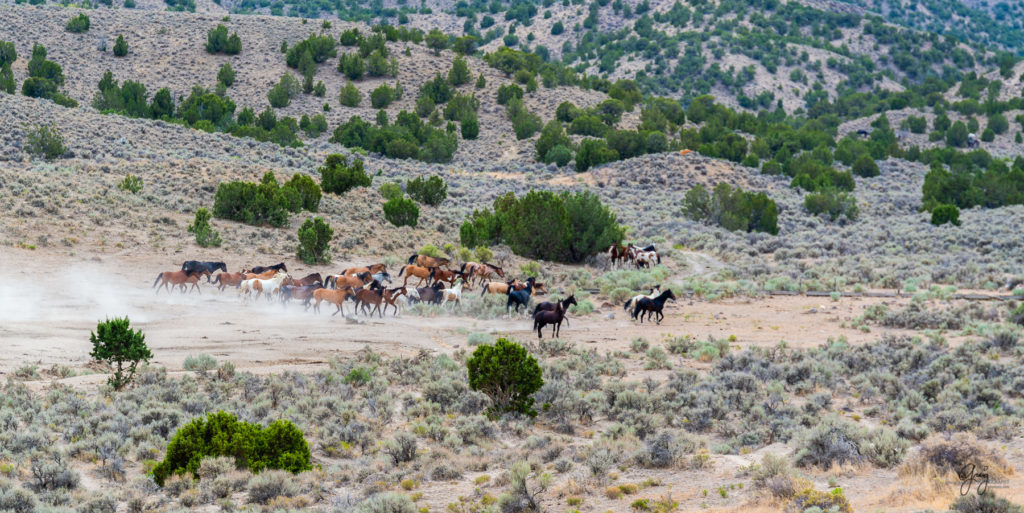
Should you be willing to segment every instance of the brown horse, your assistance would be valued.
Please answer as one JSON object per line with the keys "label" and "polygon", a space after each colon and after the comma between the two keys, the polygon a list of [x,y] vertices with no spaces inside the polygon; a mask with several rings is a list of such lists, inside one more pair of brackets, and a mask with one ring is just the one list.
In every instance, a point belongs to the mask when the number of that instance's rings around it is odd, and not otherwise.
{"label": "brown horse", "polygon": [[360,288],[367,283],[372,282],[372,277],[368,271],[354,276],[338,275],[329,275],[325,282],[325,286],[328,288],[340,289],[345,287],[356,288]]}
{"label": "brown horse", "polygon": [[443,270],[435,267],[431,272],[429,281],[427,283],[440,281],[448,283],[453,286],[456,280],[462,278],[465,282],[465,276],[462,272],[458,271]]}
{"label": "brown horse", "polygon": [[272,269],[260,273],[256,273],[249,271],[243,270],[244,278],[245,280],[258,279],[266,280],[271,278],[277,274],[277,270]]}
{"label": "brown horse", "polygon": [[302,300],[306,310],[308,311],[314,292],[322,288],[321,283],[313,283],[313,284],[302,286],[282,285],[280,291],[282,305],[286,304],[289,300],[293,299]]}
{"label": "brown horse", "polygon": [[365,315],[367,306],[374,305],[374,308],[369,311],[369,316],[372,317],[373,312],[376,311],[382,319],[381,306],[383,299],[383,295],[380,291],[372,289],[359,289],[355,294],[356,308],[360,308]]}
{"label": "brown horse", "polygon": [[[192,284],[198,288],[198,275],[192,277],[188,272],[182,271],[167,271],[159,274],[154,282],[153,286],[158,294],[161,288],[167,289],[168,293],[171,292],[170,287],[182,286],[183,287],[187,284]],[[194,281],[189,279],[194,277]],[[160,286],[156,286],[159,282]]]}
{"label": "brown horse", "polygon": [[323,279],[319,273],[312,273],[298,280],[294,280],[290,279],[284,283],[286,285],[290,285],[296,287],[302,287],[315,284],[318,285],[323,286]]}
{"label": "brown horse", "polygon": [[[506,295],[508,292],[508,284],[504,282],[492,282],[494,281],[484,284],[481,296],[483,296],[489,293],[494,294]],[[512,282],[514,287],[521,286],[525,288],[525,284],[521,283],[516,280]]]}
{"label": "brown horse", "polygon": [[368,266],[356,267],[343,270],[340,274],[346,276],[352,276],[364,273],[376,274],[383,272],[387,272],[385,264],[381,263],[377,263]]}
{"label": "brown horse", "polygon": [[386,304],[383,309],[385,314],[388,306],[395,306],[395,315],[397,316],[399,309],[397,302],[400,297],[404,297],[408,300],[408,292],[405,286],[386,290],[383,297]]}
{"label": "brown horse", "polygon": [[218,286],[218,290],[222,291],[229,286],[238,287],[241,282],[245,280],[245,275],[242,273],[221,272],[216,275],[212,282]]}
{"label": "brown horse", "polygon": [[314,312],[319,313],[320,303],[324,301],[335,305],[337,309],[332,316],[340,312],[344,315],[343,308],[343,304],[346,299],[353,296],[352,288],[347,287],[339,289],[330,289],[322,288],[318,289],[313,292],[313,297],[315,301],[314,308]]}
{"label": "brown horse", "polygon": [[431,282],[431,278],[433,270],[430,268],[413,265],[407,265],[402,267],[398,275],[400,278],[404,272],[406,274],[406,278],[403,283],[403,287],[407,285],[410,277],[415,277],[420,278],[420,282],[416,285],[419,286],[425,282],[429,286]]}
{"label": "brown horse", "polygon": [[407,263],[410,265],[416,265],[422,267],[447,267],[451,264],[449,258],[437,257],[432,257],[424,255],[414,254],[409,258]]}

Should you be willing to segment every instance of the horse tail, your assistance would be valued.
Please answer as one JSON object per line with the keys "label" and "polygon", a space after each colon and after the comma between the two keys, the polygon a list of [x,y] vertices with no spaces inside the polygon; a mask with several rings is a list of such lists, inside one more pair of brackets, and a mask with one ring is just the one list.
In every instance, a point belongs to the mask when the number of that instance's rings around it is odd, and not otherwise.
{"label": "horse tail", "polygon": [[160,273],[159,273],[154,283],[152,288],[156,287],[157,284],[161,279],[164,273],[162,272]]}
{"label": "horse tail", "polygon": [[486,284],[482,287],[481,296],[482,297],[484,297],[486,294],[490,285]]}
{"label": "horse tail", "polygon": [[631,298],[627,300],[624,305],[624,311],[628,311],[629,307],[633,300]]}
{"label": "horse tail", "polygon": [[406,267],[409,267],[407,266],[403,266],[400,270],[398,277],[401,277]]}
{"label": "horse tail", "polygon": [[410,265],[414,264],[415,261],[418,256],[418,253],[414,253],[408,260],[407,263]]}
{"label": "horse tail", "polygon": [[657,259],[657,263],[660,264],[661,264],[661,262],[660,253],[659,255],[656,251],[655,254]]}

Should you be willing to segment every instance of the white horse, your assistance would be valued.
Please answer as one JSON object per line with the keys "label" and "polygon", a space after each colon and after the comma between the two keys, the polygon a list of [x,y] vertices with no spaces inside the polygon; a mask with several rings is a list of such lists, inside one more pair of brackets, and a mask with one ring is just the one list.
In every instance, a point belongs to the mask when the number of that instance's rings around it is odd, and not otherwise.
{"label": "white horse", "polygon": [[660,285],[656,285],[651,291],[651,293],[647,295],[641,294],[635,296],[626,301],[624,306],[624,310],[629,311],[631,307],[640,301],[640,300],[645,298],[654,300],[653,299],[661,293]]}
{"label": "white horse", "polygon": [[456,279],[456,284],[451,288],[446,288],[442,291],[444,299],[441,305],[443,308],[450,300],[453,304],[461,306],[461,298],[463,286],[462,278]]}
{"label": "white horse", "polygon": [[260,295],[265,293],[269,302],[272,295],[279,290],[281,286],[289,277],[287,273],[283,272],[279,272],[269,279],[252,279],[243,281],[240,285],[239,295],[244,293],[247,299],[255,289],[257,294],[255,299],[258,299]]}

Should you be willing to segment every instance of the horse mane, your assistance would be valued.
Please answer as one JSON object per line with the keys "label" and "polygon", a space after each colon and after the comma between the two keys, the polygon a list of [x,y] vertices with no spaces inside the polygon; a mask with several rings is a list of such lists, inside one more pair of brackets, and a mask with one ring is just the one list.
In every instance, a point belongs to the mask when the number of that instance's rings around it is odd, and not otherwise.
{"label": "horse mane", "polygon": [[492,264],[484,262],[483,265],[485,265],[489,267],[494,270],[501,270],[501,268]]}

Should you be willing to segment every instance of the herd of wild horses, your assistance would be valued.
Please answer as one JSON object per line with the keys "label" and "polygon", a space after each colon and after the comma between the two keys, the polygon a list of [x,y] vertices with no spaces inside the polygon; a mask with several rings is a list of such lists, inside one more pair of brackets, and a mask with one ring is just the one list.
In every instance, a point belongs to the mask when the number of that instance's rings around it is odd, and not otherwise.
{"label": "herd of wild horses", "polygon": [[[307,311],[311,308],[317,314],[324,302],[336,307],[331,316],[344,313],[344,301],[353,301],[352,314],[377,315],[382,318],[392,306],[396,315],[407,306],[416,303],[435,304],[443,307],[460,305],[463,293],[479,286],[482,296],[493,294],[506,296],[506,313],[519,312],[521,307],[528,312],[532,296],[547,292],[547,288],[532,277],[522,281],[517,279],[506,280],[506,273],[501,267],[488,263],[465,262],[456,270],[450,267],[450,259],[416,254],[411,256],[396,277],[402,280],[401,286],[389,287],[393,280],[384,263],[348,268],[325,277],[316,272],[299,279],[290,276],[284,263],[268,266],[258,266],[235,273],[229,272],[224,262],[185,261],[179,270],[159,273],[153,285],[158,294],[162,288],[169,293],[175,286],[183,293],[199,290],[200,277],[204,277],[221,291],[233,286],[246,301],[264,296],[269,301],[275,297],[284,305],[292,301],[300,301]],[[569,307],[577,304],[574,294],[562,301],[536,303],[531,315],[534,321],[533,328],[541,338],[543,328],[551,326],[553,336],[557,337]],[[650,294],[637,296],[626,302],[625,309],[633,308],[632,317],[643,322],[645,315],[659,323],[663,318],[662,310],[666,301],[675,298],[670,289],[662,293],[657,286]],[[608,250],[613,266],[620,262],[632,262],[639,268],[661,262],[653,246],[641,249],[631,245],[625,246],[616,245]]]}

